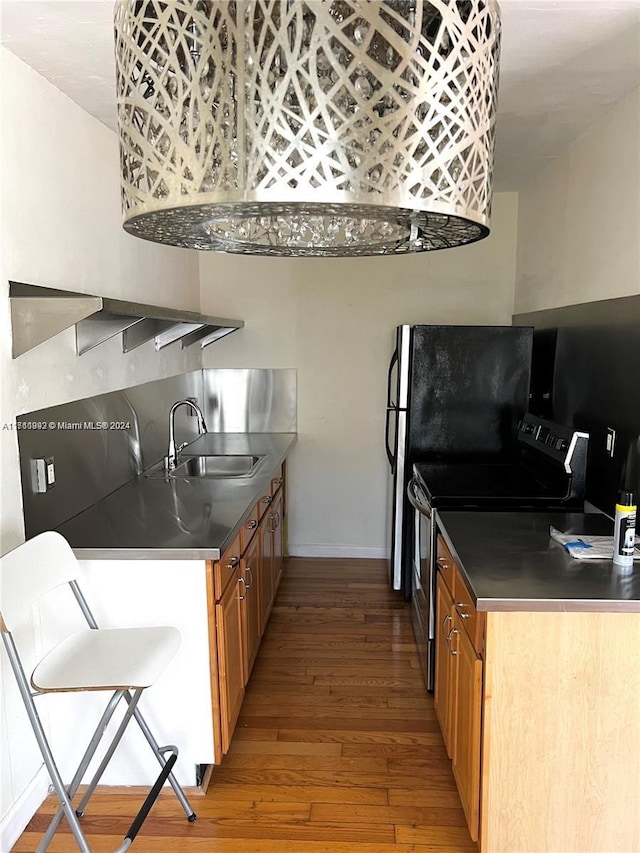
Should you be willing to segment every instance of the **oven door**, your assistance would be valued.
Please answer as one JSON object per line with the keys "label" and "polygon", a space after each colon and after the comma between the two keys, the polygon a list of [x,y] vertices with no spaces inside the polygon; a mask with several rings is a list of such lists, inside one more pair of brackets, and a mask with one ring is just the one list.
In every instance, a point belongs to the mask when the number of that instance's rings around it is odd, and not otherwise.
{"label": "oven door", "polygon": [[433,550],[434,528],[434,512],[429,505],[428,498],[414,477],[409,483],[407,491],[409,501],[414,509],[415,517],[411,572],[412,578],[412,621],[427,690],[433,691],[435,650],[434,647],[434,557]]}

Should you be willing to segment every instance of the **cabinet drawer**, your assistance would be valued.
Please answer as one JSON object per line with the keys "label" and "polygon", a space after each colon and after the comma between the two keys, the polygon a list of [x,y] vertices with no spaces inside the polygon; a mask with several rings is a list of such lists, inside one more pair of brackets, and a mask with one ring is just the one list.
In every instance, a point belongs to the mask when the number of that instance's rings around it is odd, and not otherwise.
{"label": "cabinet drawer", "polygon": [[274,496],[277,491],[282,485],[284,481],[284,462],[278,474],[275,475],[271,480],[271,495]]}
{"label": "cabinet drawer", "polygon": [[455,591],[454,600],[454,607],[467,633],[476,652],[480,655],[483,651],[484,633],[484,613],[478,612],[466,585],[461,576],[457,567],[455,567],[455,574],[454,587]]}
{"label": "cabinet drawer", "polygon": [[225,590],[231,581],[235,579],[237,583],[237,569],[239,569],[241,552],[240,536],[237,536],[230,547],[225,551],[220,560],[214,563],[214,593],[216,601],[220,600]]}
{"label": "cabinet drawer", "polygon": [[252,539],[257,529],[259,520],[259,507],[257,503],[253,508],[249,517],[244,522],[240,530],[240,551],[244,554]]}
{"label": "cabinet drawer", "polygon": [[442,579],[452,596],[455,597],[455,561],[441,535],[437,536],[437,562],[438,570]]}
{"label": "cabinet drawer", "polygon": [[273,496],[270,491],[261,496],[257,504],[258,514],[258,518],[261,519],[264,515],[271,505],[273,501]]}

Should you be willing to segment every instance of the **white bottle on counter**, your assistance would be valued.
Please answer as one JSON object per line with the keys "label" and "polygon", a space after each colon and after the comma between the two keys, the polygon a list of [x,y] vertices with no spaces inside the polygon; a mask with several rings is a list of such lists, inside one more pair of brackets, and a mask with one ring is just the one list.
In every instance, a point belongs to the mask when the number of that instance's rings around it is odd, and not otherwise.
{"label": "white bottle on counter", "polygon": [[619,493],[615,511],[614,530],[613,563],[620,568],[633,569],[633,559],[635,547],[636,501],[633,492],[624,490]]}

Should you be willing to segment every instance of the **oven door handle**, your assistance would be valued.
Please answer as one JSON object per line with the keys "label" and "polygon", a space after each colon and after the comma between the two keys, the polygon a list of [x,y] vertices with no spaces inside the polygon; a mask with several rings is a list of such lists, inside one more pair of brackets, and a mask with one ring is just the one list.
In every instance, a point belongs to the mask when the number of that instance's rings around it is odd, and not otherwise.
{"label": "oven door handle", "polygon": [[407,498],[414,509],[429,518],[431,518],[432,513],[431,508],[419,501],[416,492],[418,485],[414,477],[409,482],[407,489]]}

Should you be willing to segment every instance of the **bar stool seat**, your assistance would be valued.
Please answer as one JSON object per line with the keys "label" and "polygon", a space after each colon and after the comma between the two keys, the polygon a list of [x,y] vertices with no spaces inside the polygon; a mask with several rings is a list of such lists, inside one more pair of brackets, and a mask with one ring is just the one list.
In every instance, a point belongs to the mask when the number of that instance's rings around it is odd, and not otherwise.
{"label": "bar stool seat", "polygon": [[143,689],[153,685],[180,647],[180,633],[173,627],[145,627],[91,630],[85,629],[72,634],[50,651],[39,663],[34,670],[30,680],[33,688],[41,692]]}

